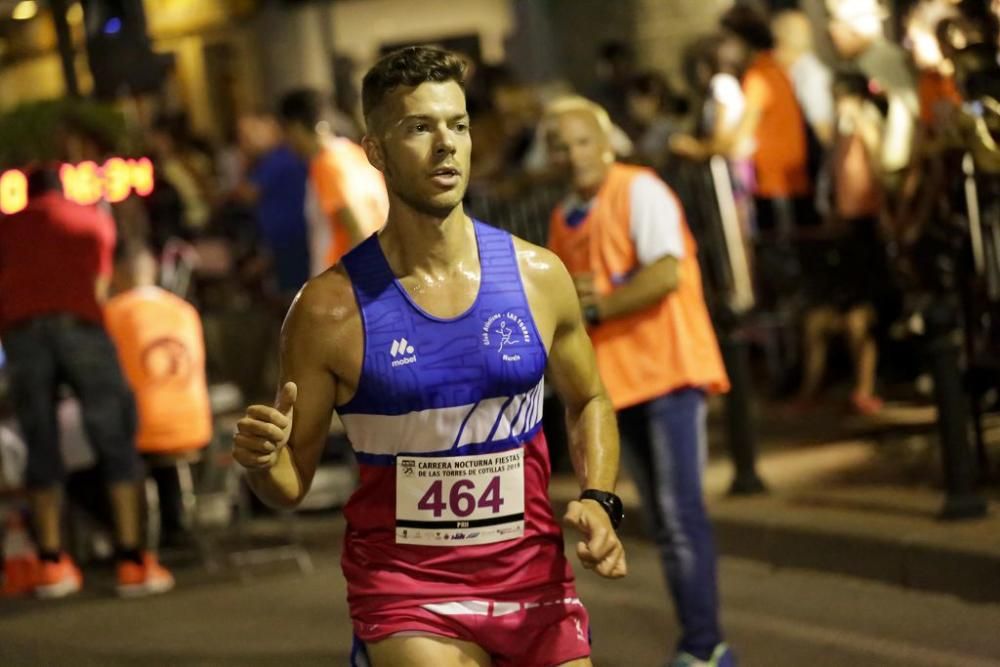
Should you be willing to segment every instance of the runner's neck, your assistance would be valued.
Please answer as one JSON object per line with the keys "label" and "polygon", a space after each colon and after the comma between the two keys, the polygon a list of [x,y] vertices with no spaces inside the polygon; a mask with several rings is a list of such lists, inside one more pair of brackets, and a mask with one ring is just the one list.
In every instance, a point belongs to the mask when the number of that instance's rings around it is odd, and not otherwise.
{"label": "runner's neck", "polygon": [[453,272],[474,269],[478,272],[478,252],[475,233],[471,220],[459,205],[443,220],[421,214],[407,207],[394,206],[390,210],[389,219],[379,238],[383,252],[397,279],[419,274],[439,277]]}

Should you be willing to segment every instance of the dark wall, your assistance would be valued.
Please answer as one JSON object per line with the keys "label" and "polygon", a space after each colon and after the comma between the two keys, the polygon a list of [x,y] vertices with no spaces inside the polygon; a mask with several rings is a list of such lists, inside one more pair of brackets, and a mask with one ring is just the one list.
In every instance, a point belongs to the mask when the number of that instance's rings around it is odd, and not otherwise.
{"label": "dark wall", "polygon": [[508,52],[512,67],[524,79],[537,81],[558,78],[567,79],[580,90],[588,90],[594,79],[595,54],[604,41],[613,39],[626,40],[635,34],[635,0],[515,0],[514,5],[517,16],[517,33],[510,39]]}

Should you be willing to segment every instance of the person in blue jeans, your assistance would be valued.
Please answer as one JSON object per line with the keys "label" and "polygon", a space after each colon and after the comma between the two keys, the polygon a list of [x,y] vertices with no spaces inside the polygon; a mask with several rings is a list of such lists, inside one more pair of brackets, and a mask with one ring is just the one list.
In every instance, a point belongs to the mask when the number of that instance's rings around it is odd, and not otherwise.
{"label": "person in blue jeans", "polygon": [[[701,479],[707,447],[705,390],[696,388],[685,388],[617,412],[625,462],[642,498],[647,528],[659,548],[662,565],[683,631],[681,651],[694,651],[711,656],[721,643],[716,578],[716,555],[712,533],[703,499]],[[678,666],[733,663],[690,660],[680,656],[673,664]]]}
{"label": "person in blue jeans", "polygon": [[569,193],[552,214],[548,243],[573,276],[603,381],[617,414],[625,459],[640,490],[647,519],[658,546],[669,587],[682,628],[682,636],[669,664],[673,667],[731,667],[737,661],[725,643],[719,622],[715,549],[702,495],[701,477],[705,455],[706,394],[728,391],[728,380],[703,295],[696,247],[675,194],[652,170],[615,162],[609,139],[610,119],[601,107],[580,97],[555,101],[546,111],[544,126],[552,166],[566,177]]}

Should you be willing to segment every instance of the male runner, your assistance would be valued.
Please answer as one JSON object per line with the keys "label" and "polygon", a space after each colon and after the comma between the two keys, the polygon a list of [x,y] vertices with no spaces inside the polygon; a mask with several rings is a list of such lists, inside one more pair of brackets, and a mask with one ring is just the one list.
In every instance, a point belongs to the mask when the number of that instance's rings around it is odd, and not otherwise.
{"label": "male runner", "polygon": [[584,535],[575,548],[584,566],[612,579],[626,575],[625,555],[614,529],[621,517],[621,501],[613,495],[619,456],[614,413],[602,386],[569,275],[554,254],[466,217],[461,204],[470,172],[471,138],[463,88],[465,63],[457,54],[412,46],[385,56],[367,74],[362,88],[368,131],[363,144],[370,160],[385,176],[391,202],[387,226],[343,258],[342,262],[307,283],[290,310],[282,333],[282,384],[274,407],[252,405],[237,429],[233,450],[260,499],[274,506],[293,507],[306,494],[326,439],[333,409],[338,410],[361,466],[361,483],[345,509],[347,528],[342,562],[356,642],[354,664],[382,666],[589,666],[589,618],[577,597],[560,530],[547,497],[549,464],[541,420],[543,373],[547,372],[567,407],[573,461],[583,493],[569,507],[564,520]]}

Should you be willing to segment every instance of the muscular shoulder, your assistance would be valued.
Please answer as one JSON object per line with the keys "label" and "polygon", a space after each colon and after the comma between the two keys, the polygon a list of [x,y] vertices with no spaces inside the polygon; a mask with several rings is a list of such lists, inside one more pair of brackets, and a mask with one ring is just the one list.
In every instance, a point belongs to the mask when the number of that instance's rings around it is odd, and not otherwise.
{"label": "muscular shoulder", "polygon": [[557,289],[561,286],[568,286],[572,289],[572,282],[565,266],[555,253],[543,247],[528,242],[515,236],[513,238],[514,246],[523,280],[530,283],[533,287]]}
{"label": "muscular shoulder", "polygon": [[360,319],[351,282],[345,270],[340,264],[309,280],[296,297],[286,317],[282,333],[283,345],[289,352],[302,351],[323,360],[330,365],[336,367],[340,365],[343,355],[352,349],[352,343],[359,343],[361,335]]}
{"label": "muscular shoulder", "polygon": [[525,290],[536,321],[548,321],[553,327],[558,326],[566,320],[576,316],[576,294],[573,282],[566,267],[556,254],[545,248],[532,244],[514,236],[514,245]]}
{"label": "muscular shoulder", "polygon": [[292,309],[310,317],[324,318],[330,316],[333,310],[343,307],[355,307],[355,301],[352,284],[348,275],[342,264],[337,264],[323,273],[308,280],[294,300]]}

